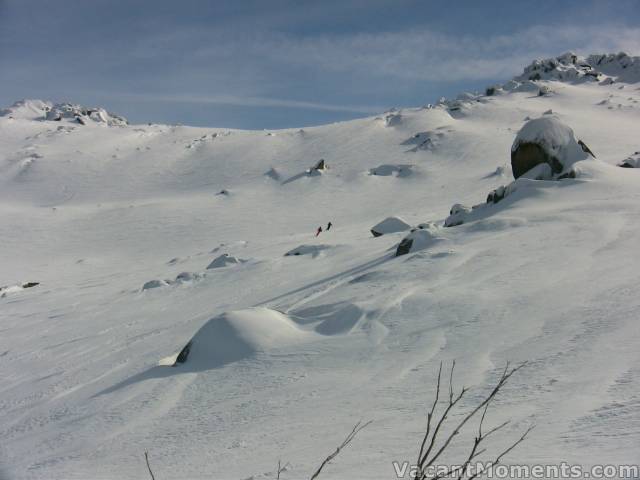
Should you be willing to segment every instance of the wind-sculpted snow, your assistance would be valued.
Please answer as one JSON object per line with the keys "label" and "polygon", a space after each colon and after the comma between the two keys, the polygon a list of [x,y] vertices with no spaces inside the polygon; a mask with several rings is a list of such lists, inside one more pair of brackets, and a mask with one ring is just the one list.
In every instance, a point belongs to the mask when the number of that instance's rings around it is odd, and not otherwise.
{"label": "wind-sculpted snow", "polygon": [[[554,463],[559,454],[569,463],[637,463],[640,383],[639,273],[638,170],[617,165],[637,166],[640,89],[626,81],[637,60],[615,55],[587,61],[603,78],[558,79],[557,73],[581,66],[567,64],[539,80],[521,79],[425,107],[396,109],[377,116],[323,126],[265,132],[150,124],[109,127],[88,118],[85,126],[72,117],[44,121],[45,102],[22,102],[0,117],[0,287],[0,392],[0,462],[10,479],[145,478],[144,450],[148,450],[156,478],[249,478],[274,469],[280,457],[292,466],[281,478],[306,478],[358,418],[375,420],[326,472],[327,478],[393,478],[392,460],[413,460],[440,363],[456,360],[456,382],[482,394],[499,378],[506,361],[528,361],[487,413],[486,428],[513,419],[502,431],[507,438],[519,436],[521,424],[538,424],[525,444],[507,457],[511,464]],[[509,158],[516,137],[545,142],[547,150],[572,165],[548,181],[545,165],[514,180]],[[411,228],[373,238],[369,229],[392,215]],[[384,165],[394,174],[409,164],[415,174],[402,178],[367,174]],[[452,460],[468,454],[468,444],[453,440],[450,452]],[[217,268],[206,267],[226,252],[237,259]],[[463,398],[462,409],[475,407],[477,395]],[[404,237],[407,254],[395,256]],[[311,171],[324,158],[326,171]],[[578,138],[598,157],[587,154]]]}
{"label": "wind-sculpted snow", "polygon": [[[228,312],[209,320],[199,329],[177,357],[175,365],[184,364],[191,369],[206,369],[219,367],[229,363],[252,357],[259,353],[266,353],[312,340],[313,334],[302,330],[290,319],[282,313],[266,308],[254,308],[250,309]],[[171,363],[166,360],[161,360],[162,364]]]}

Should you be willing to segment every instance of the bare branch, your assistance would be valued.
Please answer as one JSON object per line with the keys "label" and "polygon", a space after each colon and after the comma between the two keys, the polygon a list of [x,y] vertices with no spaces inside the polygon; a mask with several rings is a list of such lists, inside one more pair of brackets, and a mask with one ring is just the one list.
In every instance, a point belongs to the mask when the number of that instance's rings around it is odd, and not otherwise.
{"label": "bare branch", "polygon": [[372,423],[372,421],[369,421],[363,424],[361,421],[356,424],[352,430],[342,443],[336,449],[336,450],[325,459],[316,471],[310,478],[310,480],[316,479],[321,472],[325,465],[329,463],[332,460],[339,454],[342,449],[349,445],[358,433]]}
{"label": "bare branch", "polygon": [[418,465],[423,455],[425,445],[430,433],[431,421],[433,417],[439,398],[442,367],[443,365],[441,361],[440,363],[437,380],[436,395],[431,409],[427,416],[427,425],[425,434],[422,441],[418,457]]}
{"label": "bare branch", "polygon": [[478,472],[471,476],[468,480],[473,480],[478,477],[485,474],[489,469],[499,464],[501,459],[526,439],[527,435],[535,428],[535,425],[532,425],[523,433],[521,437],[512,444],[505,450],[497,456],[495,460],[491,462],[490,467]]}
{"label": "bare branch", "polygon": [[147,467],[152,480],[155,480],[155,478],[150,466],[148,453],[146,450],[144,453]]}
{"label": "bare branch", "polygon": [[420,467],[425,468],[434,464],[437,459],[448,446],[452,440],[459,432],[462,427],[481,409],[489,404],[512,375],[526,365],[526,361],[518,366],[509,370],[509,363],[507,363],[499,381],[489,395],[458,424],[435,455],[429,460],[425,459],[425,463]]}

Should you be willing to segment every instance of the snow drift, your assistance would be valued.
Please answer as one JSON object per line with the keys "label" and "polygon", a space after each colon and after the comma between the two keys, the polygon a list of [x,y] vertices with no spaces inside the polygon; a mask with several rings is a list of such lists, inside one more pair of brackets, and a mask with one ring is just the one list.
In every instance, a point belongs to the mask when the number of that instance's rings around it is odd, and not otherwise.
{"label": "snow drift", "polygon": [[[314,334],[302,330],[288,317],[282,313],[271,309],[258,307],[224,313],[211,319],[204,324],[175,358],[174,365],[186,363],[200,369],[214,368],[229,363],[250,357],[257,353],[290,346],[312,339]],[[164,364],[170,363],[165,359],[160,362]]]}

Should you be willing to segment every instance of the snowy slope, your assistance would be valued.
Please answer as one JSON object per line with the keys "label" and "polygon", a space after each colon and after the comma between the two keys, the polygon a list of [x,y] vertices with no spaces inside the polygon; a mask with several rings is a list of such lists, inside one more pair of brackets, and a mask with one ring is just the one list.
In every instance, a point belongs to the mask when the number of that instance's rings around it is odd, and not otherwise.
{"label": "snowy slope", "polygon": [[[267,132],[159,125],[110,125],[104,122],[44,121],[37,110],[53,104],[28,102],[0,115],[0,286],[40,282],[35,288],[7,290],[0,300],[0,463],[12,478],[142,478],[147,475],[143,452],[148,449],[158,478],[271,478],[279,458],[292,464],[283,478],[306,478],[360,418],[375,420],[323,474],[323,478],[393,478],[392,460],[413,461],[439,362],[457,359],[459,384],[478,388],[464,403],[472,406],[508,360],[531,362],[510,382],[490,420],[513,419],[502,444],[533,422],[538,426],[527,443],[510,455],[510,462],[637,463],[640,440],[640,348],[637,242],[640,231],[640,172],[615,166],[639,150],[640,84],[628,75],[619,82],[583,79],[510,82],[490,96],[468,95],[430,107],[388,112],[379,116],[318,127]],[[482,204],[490,191],[513,180],[508,157],[515,137],[527,118],[538,118],[551,109],[598,157],[578,162],[579,178],[559,181],[523,180],[523,187],[462,226],[442,228],[452,203]],[[434,221],[437,239],[418,252],[396,258],[392,255],[406,231],[373,238],[369,229],[391,215],[414,225]],[[194,360],[173,368],[157,364],[176,354],[194,337]],[[237,259],[207,270],[209,263],[225,253]],[[451,461],[468,450],[462,441],[451,449]],[[307,171],[323,157],[329,168],[322,172]],[[314,238],[316,228],[331,221],[334,227]]]}

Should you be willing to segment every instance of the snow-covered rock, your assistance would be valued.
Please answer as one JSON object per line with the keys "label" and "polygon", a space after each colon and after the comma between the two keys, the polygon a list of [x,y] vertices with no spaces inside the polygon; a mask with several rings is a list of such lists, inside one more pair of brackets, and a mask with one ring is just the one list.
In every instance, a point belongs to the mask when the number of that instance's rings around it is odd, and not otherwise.
{"label": "snow-covered rock", "polygon": [[207,321],[195,334],[183,349],[176,356],[161,360],[161,364],[165,365],[170,364],[177,365],[185,363],[193,369],[208,369],[217,367],[253,356],[258,353],[266,353],[272,350],[301,343],[313,338],[315,334],[303,330],[287,316],[280,312],[266,308],[258,307],[224,313]]}
{"label": "snow-covered rock", "polygon": [[157,288],[170,285],[167,281],[163,280],[154,279],[154,280],[147,281],[142,287],[142,290],[148,290]]}
{"label": "snow-covered rock", "polygon": [[451,227],[463,224],[465,220],[467,215],[471,212],[471,208],[461,204],[455,204],[451,207],[449,216],[445,219],[444,226],[447,227]]}
{"label": "snow-covered rock", "polygon": [[45,119],[52,121],[60,121],[64,119],[69,119],[81,124],[85,125],[90,121],[97,123],[105,124],[109,126],[124,126],[128,125],[128,121],[123,117],[111,113],[100,107],[89,108],[81,105],[68,103],[59,103],[52,106],[46,113]]}
{"label": "snow-covered rock", "polygon": [[374,237],[378,237],[387,234],[409,230],[411,227],[408,223],[401,218],[396,216],[392,216],[385,219],[373,226],[370,230]]}
{"label": "snow-covered rock", "polygon": [[45,118],[47,113],[51,108],[52,106],[51,102],[35,99],[25,99],[16,102],[12,105],[6,108],[0,110],[0,117],[10,117],[15,119],[32,120],[41,120]]}
{"label": "snow-covered rock", "polygon": [[413,229],[411,233],[404,237],[397,247],[395,255],[399,256],[419,251],[425,249],[442,240],[442,238],[438,236],[437,229],[434,225],[430,225],[426,228],[419,228]]}
{"label": "snow-covered rock", "polygon": [[213,269],[226,267],[226,266],[239,264],[244,262],[244,260],[238,258],[225,253],[217,257],[209,263],[206,269]]}
{"label": "snow-covered rock", "polygon": [[393,176],[402,178],[403,177],[408,177],[412,175],[415,166],[410,164],[384,164],[369,170],[369,175],[380,176]]}
{"label": "snow-covered rock", "polygon": [[285,256],[298,256],[309,255],[313,258],[317,257],[322,252],[331,248],[331,245],[325,245],[320,244],[316,245],[301,245],[285,253]]}
{"label": "snow-covered rock", "polygon": [[514,178],[518,178],[542,162],[548,164],[554,174],[559,174],[569,169],[577,161],[584,160],[589,157],[588,148],[585,144],[577,140],[572,129],[554,116],[549,115],[528,121],[517,134],[511,149],[511,162]]}
{"label": "snow-covered rock", "polygon": [[632,83],[640,81],[640,57],[632,56],[622,52],[616,54],[592,55],[585,58],[571,52],[553,58],[539,59],[534,61],[524,69],[522,74],[513,79],[521,82],[525,81],[554,80],[573,82],[578,81],[593,81],[610,78],[625,82]]}
{"label": "snow-covered rock", "polygon": [[628,157],[619,164],[620,167],[627,168],[639,168],[640,166],[640,151],[639,151]]}

